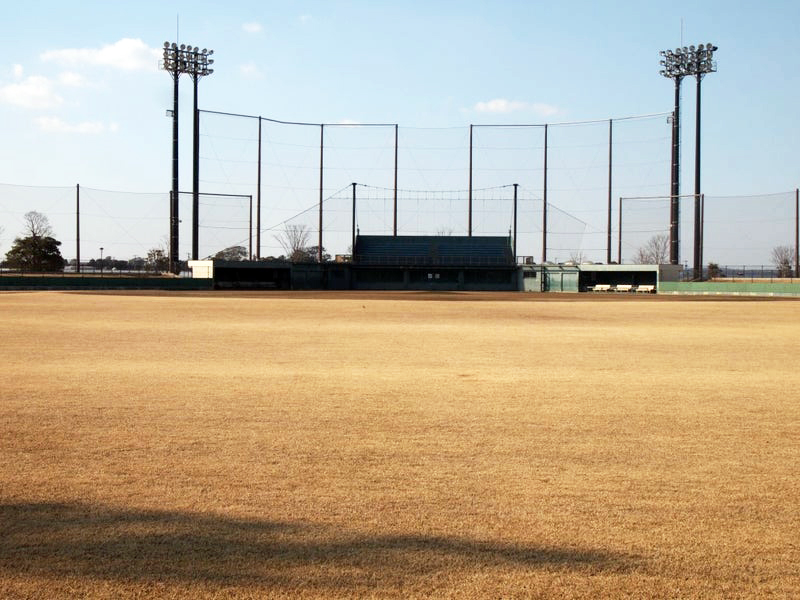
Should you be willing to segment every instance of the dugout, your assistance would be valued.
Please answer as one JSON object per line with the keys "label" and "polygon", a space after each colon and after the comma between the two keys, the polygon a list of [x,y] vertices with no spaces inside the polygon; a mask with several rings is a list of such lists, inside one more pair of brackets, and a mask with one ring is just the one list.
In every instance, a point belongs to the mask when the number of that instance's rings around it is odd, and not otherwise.
{"label": "dugout", "polygon": [[578,282],[579,291],[584,291],[599,284],[605,284],[613,286],[622,285],[629,285],[633,286],[650,285],[655,286],[656,291],[661,282],[679,281],[681,265],[643,265],[633,264],[629,265],[601,264],[583,264],[578,266],[579,271]]}
{"label": "dugout", "polygon": [[352,289],[377,290],[442,290],[515,291],[519,289],[519,276],[512,249],[511,238],[496,236],[393,236],[357,235],[351,266],[351,285]]}

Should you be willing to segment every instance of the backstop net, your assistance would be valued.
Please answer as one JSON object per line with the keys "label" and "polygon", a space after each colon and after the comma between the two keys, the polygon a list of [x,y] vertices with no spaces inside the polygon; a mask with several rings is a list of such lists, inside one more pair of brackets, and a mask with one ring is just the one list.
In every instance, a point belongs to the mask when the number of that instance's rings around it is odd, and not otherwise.
{"label": "backstop net", "polygon": [[[608,196],[643,195],[668,190],[670,130],[664,115],[584,123],[541,125],[481,125],[446,128],[416,128],[385,124],[338,123],[325,125],[287,122],[205,111],[201,115],[201,182],[205,192],[252,195],[261,223],[261,256],[278,256],[284,249],[274,239],[287,224],[304,226],[317,246],[319,235],[319,206],[322,202],[323,244],[329,254],[348,253],[352,230],[352,183],[357,183],[357,228],[364,233],[428,234],[464,235],[468,232],[470,190],[472,201],[472,233],[476,235],[508,235],[513,229],[513,184],[517,184],[517,255],[553,261],[580,258],[598,261],[606,260]],[[547,202],[547,223],[542,221],[545,198]]]}
{"label": "backstop net", "polygon": [[[517,254],[538,261],[604,260],[607,248],[608,197],[651,195],[653,189],[667,190],[669,169],[669,127],[663,115],[585,123],[538,125],[481,125],[446,128],[416,128],[385,124],[336,123],[324,125],[288,122],[201,111],[199,258],[211,256],[228,247],[245,246],[264,257],[285,254],[276,238],[287,225],[298,224],[308,229],[312,247],[320,241],[320,204],[323,244],[328,254],[348,254],[352,236],[352,183],[356,183],[356,228],[363,233],[449,235],[513,235],[516,216]],[[169,193],[139,194],[81,188],[80,220],[82,259],[100,252],[121,257],[145,256],[152,248],[169,248]],[[0,209],[5,215],[0,243],[9,246],[26,211],[40,211],[50,219],[66,257],[77,255],[76,189],[4,186]],[[192,198],[184,190],[179,197],[179,260],[190,256],[192,237]],[[517,193],[516,215],[513,203],[514,189]]]}

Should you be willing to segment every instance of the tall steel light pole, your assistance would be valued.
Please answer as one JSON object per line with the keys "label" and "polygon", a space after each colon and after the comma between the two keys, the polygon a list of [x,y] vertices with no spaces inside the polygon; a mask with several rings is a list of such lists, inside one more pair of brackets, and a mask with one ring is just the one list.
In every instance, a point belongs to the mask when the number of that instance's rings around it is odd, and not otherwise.
{"label": "tall steel light pole", "polygon": [[702,236],[701,222],[700,159],[700,82],[705,74],[716,70],[716,65],[713,60],[713,54],[718,48],[712,44],[702,44],[697,47],[693,46],[678,48],[659,52],[662,57],[660,74],[675,81],[675,105],[672,124],[671,200],[670,205],[670,264],[679,264],[680,176],[680,85],[683,78],[692,75],[697,78],[695,172],[695,237],[694,241],[695,277],[699,277]]}
{"label": "tall steel light pole", "polygon": [[198,83],[201,78],[214,73],[210,66],[215,62],[210,57],[215,51],[189,46],[188,59],[186,63],[186,71],[190,76],[193,82],[193,207],[192,250],[191,255],[193,260],[198,260],[199,248],[199,120],[198,97]]}
{"label": "tall steel light pole", "polygon": [[198,259],[198,234],[199,182],[199,131],[198,82],[201,77],[212,74],[214,69],[209,68],[214,62],[210,57],[214,50],[200,49],[191,45],[164,42],[162,69],[170,73],[173,79],[174,85],[173,110],[172,188],[170,202],[170,242],[169,255],[170,269],[173,273],[178,271],[179,232],[179,83],[180,74],[188,73],[194,82],[193,183],[193,223],[192,258]]}
{"label": "tall steel light pole", "polygon": [[711,44],[701,44],[696,48],[690,45],[690,67],[696,78],[696,112],[695,135],[695,174],[694,197],[694,279],[702,279],[702,248],[703,234],[701,210],[701,115],[701,82],[704,75],[716,71],[716,64],[713,59],[713,54],[719,48]]}
{"label": "tall steel light pole", "polygon": [[670,264],[679,264],[680,245],[679,232],[680,208],[679,204],[680,188],[680,87],[683,77],[689,74],[688,69],[688,48],[683,48],[659,52],[662,57],[660,74],[675,81],[675,98],[674,111],[672,117],[671,185],[670,194]]}
{"label": "tall steel light pole", "polygon": [[175,43],[164,42],[164,47],[161,68],[172,75],[174,85],[172,117],[173,121],[172,150],[172,187],[170,195],[170,221],[169,268],[171,272],[177,272],[179,228],[178,200],[179,190],[179,99],[179,76],[183,71],[182,67],[185,51],[185,45],[179,46]]}

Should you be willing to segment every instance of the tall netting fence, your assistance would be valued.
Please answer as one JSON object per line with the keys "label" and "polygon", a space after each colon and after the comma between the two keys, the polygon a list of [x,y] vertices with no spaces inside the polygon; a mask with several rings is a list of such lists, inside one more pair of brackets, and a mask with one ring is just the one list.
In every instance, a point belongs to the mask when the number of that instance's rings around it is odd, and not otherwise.
{"label": "tall netting fence", "polygon": [[[14,238],[27,237],[25,214],[29,212],[37,212],[47,217],[53,230],[53,236],[68,247],[62,247],[62,252],[74,252],[76,236],[75,216],[76,212],[76,187],[35,187],[0,184],[0,260],[11,249]],[[68,249],[71,244],[72,250]]]}
{"label": "tall netting fence", "polygon": [[751,196],[704,196],[703,226],[703,264],[714,263],[721,265],[775,265],[774,249],[782,247],[794,250],[796,242],[796,192]]}
{"label": "tall netting fence", "polygon": [[[246,255],[278,256],[287,254],[281,238],[288,226],[305,229],[309,247],[322,245],[328,255],[350,254],[354,228],[363,234],[513,236],[518,255],[536,262],[633,261],[638,250],[652,238],[670,235],[670,127],[665,115],[550,125],[484,125],[431,129],[384,124],[306,124],[203,111],[201,117],[200,187],[198,232],[199,258],[211,257],[231,247],[246,248]],[[33,210],[47,216],[67,260],[80,254],[83,261],[100,254],[127,259],[146,256],[154,249],[169,249],[169,193],[127,193],[75,187],[37,187],[2,185],[0,191],[0,255],[8,251],[15,238],[23,235],[25,214]],[[729,197],[705,196],[703,262],[724,265],[770,265],[776,246],[795,246],[795,193]],[[680,197],[680,263],[693,263],[694,196]],[[179,257],[181,261],[191,256],[193,231],[192,194],[184,191],[179,194]]]}
{"label": "tall netting fence", "polygon": [[[253,252],[255,222],[253,218],[253,199],[251,195],[241,194],[218,194],[200,193],[198,197],[198,259],[206,259],[220,256],[245,258],[252,256]],[[179,258],[183,260],[191,258],[193,228],[193,192],[180,192],[179,197]],[[229,251],[240,250],[239,254]]]}
{"label": "tall netting fence", "polygon": [[[279,121],[203,110],[201,121],[201,183],[205,192],[253,195],[257,221],[260,214],[260,255],[277,256],[285,250],[275,237],[286,224],[303,224],[318,245],[319,229],[318,206],[323,203],[323,244],[331,255],[350,246],[332,241],[352,230],[349,185],[359,183],[358,230],[394,232],[395,224],[385,205],[397,203],[397,234],[415,233],[464,235],[470,232],[468,203],[472,197],[472,234],[507,235],[512,228],[511,188],[518,183],[518,254],[542,259],[548,247],[547,260],[578,258],[595,261],[605,261],[608,248],[608,197],[669,191],[669,126],[664,115],[568,124],[538,125],[487,125],[446,128],[416,128],[385,124],[338,123],[325,125]],[[555,219],[552,228],[540,220],[545,195],[549,206],[548,219]],[[546,245],[542,241],[543,229],[548,229]]]}
{"label": "tall netting fence", "polygon": [[[328,255],[351,254],[354,235],[412,235],[443,236],[469,234],[469,190],[397,190],[373,186],[357,184],[343,187],[323,201],[323,248]],[[516,242],[517,255],[521,261],[537,262],[544,243],[551,262],[578,260],[588,224],[548,202],[546,237],[542,200],[535,192],[518,186],[515,193],[514,184],[472,190],[472,234],[478,236],[492,236],[507,237]],[[286,253],[287,232],[302,232],[308,246],[319,247],[319,207],[318,203],[271,228],[268,232],[272,237],[266,244],[276,243],[280,254]]]}
{"label": "tall netting fence", "polygon": [[[797,191],[781,193],[749,196],[711,196],[703,195],[699,197],[701,231],[700,260],[706,277],[709,264],[721,267],[725,271],[769,273],[774,270],[786,269],[787,256],[792,266],[796,266],[797,228],[798,222]],[[669,195],[646,197],[624,197],[619,200],[621,216],[617,228],[618,250],[624,263],[639,262],[642,249],[652,249],[654,240],[669,240],[671,212]],[[696,195],[683,195],[679,197],[679,263],[687,267],[694,266],[696,201]]]}
{"label": "tall netting fence", "polygon": [[[623,264],[640,263],[670,263],[671,200],[670,196],[634,196],[619,198],[617,204],[619,210],[617,222],[613,224],[615,229],[613,238],[617,245],[614,250],[614,260]],[[679,263],[691,263],[694,239],[693,222],[693,209],[694,195],[683,195],[678,198],[679,209],[678,230]]]}
{"label": "tall netting fence", "polygon": [[127,260],[139,257],[144,259],[153,248],[166,248],[169,222],[169,193],[131,193],[100,190],[82,186],[60,187],[37,187],[0,184],[0,257],[4,257],[11,247],[15,239],[27,237],[25,214],[35,212],[46,217],[55,239],[61,242],[60,252],[67,261],[72,261],[80,254],[82,263],[99,257]]}

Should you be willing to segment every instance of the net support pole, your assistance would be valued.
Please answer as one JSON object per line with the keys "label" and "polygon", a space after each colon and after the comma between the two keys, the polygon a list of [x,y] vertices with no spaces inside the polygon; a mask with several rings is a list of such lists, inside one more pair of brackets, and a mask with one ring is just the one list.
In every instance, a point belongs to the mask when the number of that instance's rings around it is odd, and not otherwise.
{"label": "net support pole", "polygon": [[694,191],[694,215],[695,219],[694,228],[694,279],[698,280],[702,280],[701,235],[702,237],[701,218],[701,199],[700,197],[701,179],[701,86],[702,74],[696,74],[696,108],[695,139],[695,168]]}
{"label": "net support pole", "polygon": [[800,278],[800,190],[796,188],[795,193],[795,276]]}
{"label": "net support pole", "polygon": [[248,233],[249,231],[248,240],[248,259],[252,261],[253,255],[253,197],[251,193],[249,196],[249,226]]}
{"label": "net support pole", "polygon": [[355,254],[356,236],[356,188],[357,184],[354,182],[352,185],[352,226],[351,253],[351,257]]}
{"label": "net support pole", "polygon": [[621,254],[622,248],[622,197],[620,197],[618,207],[618,251],[617,256],[618,260],[617,263],[622,264]]}
{"label": "net support pole", "polygon": [[[260,259],[261,255],[261,211],[262,189],[262,117],[258,116],[258,138],[257,161],[257,192],[256,215],[256,259]],[[252,220],[252,207],[251,209],[251,222]],[[252,231],[252,222],[251,224],[251,233]],[[250,255],[252,259],[252,251]]]}
{"label": "net support pole", "polygon": [[393,202],[393,236],[397,236],[398,230],[397,232],[398,202],[398,152],[399,130],[398,124],[395,124],[394,155],[394,179]]}
{"label": "net support pole", "polygon": [[705,210],[704,201],[704,194],[700,194],[700,241],[699,248],[701,271],[701,279],[702,277],[702,266],[704,262],[704,208]]}
{"label": "net support pole", "polygon": [[469,132],[469,165],[468,198],[468,236],[472,237],[472,213],[473,191],[473,131],[474,127],[470,123]]}
{"label": "net support pole", "polygon": [[670,221],[670,264],[675,265],[679,264],[680,251],[679,228],[680,212],[679,208],[680,184],[680,93],[681,77],[675,77],[675,103],[672,121],[672,143]]}
{"label": "net support pole", "polygon": [[608,146],[608,173],[607,224],[607,250],[606,263],[610,265],[612,254],[612,168],[613,128],[613,119],[609,119]]}
{"label": "net support pole", "polygon": [[543,176],[543,210],[542,233],[542,263],[547,263],[547,196],[548,150],[548,125],[544,124],[544,153]]}
{"label": "net support pole", "polygon": [[170,226],[169,267],[171,272],[176,272],[179,248],[179,123],[179,74],[176,60],[175,69],[172,73],[174,84],[173,89],[172,158],[172,190],[170,194]]}
{"label": "net support pole", "polygon": [[80,184],[76,184],[76,272],[79,273],[81,272],[80,244]]}
{"label": "net support pole", "polygon": [[199,256],[199,143],[199,121],[198,98],[198,87],[199,77],[196,73],[192,75],[193,85],[193,151],[192,162],[193,166],[192,209],[192,245],[191,256],[193,260],[198,260]]}
{"label": "net support pole", "polygon": [[515,264],[517,259],[517,219],[518,209],[517,211],[518,203],[518,184],[516,183],[512,185],[514,189],[513,196],[513,249]]}
{"label": "net support pole", "polygon": [[324,124],[320,124],[320,156],[319,179],[319,221],[318,244],[318,261],[321,265],[323,261],[323,194],[324,172]]}

